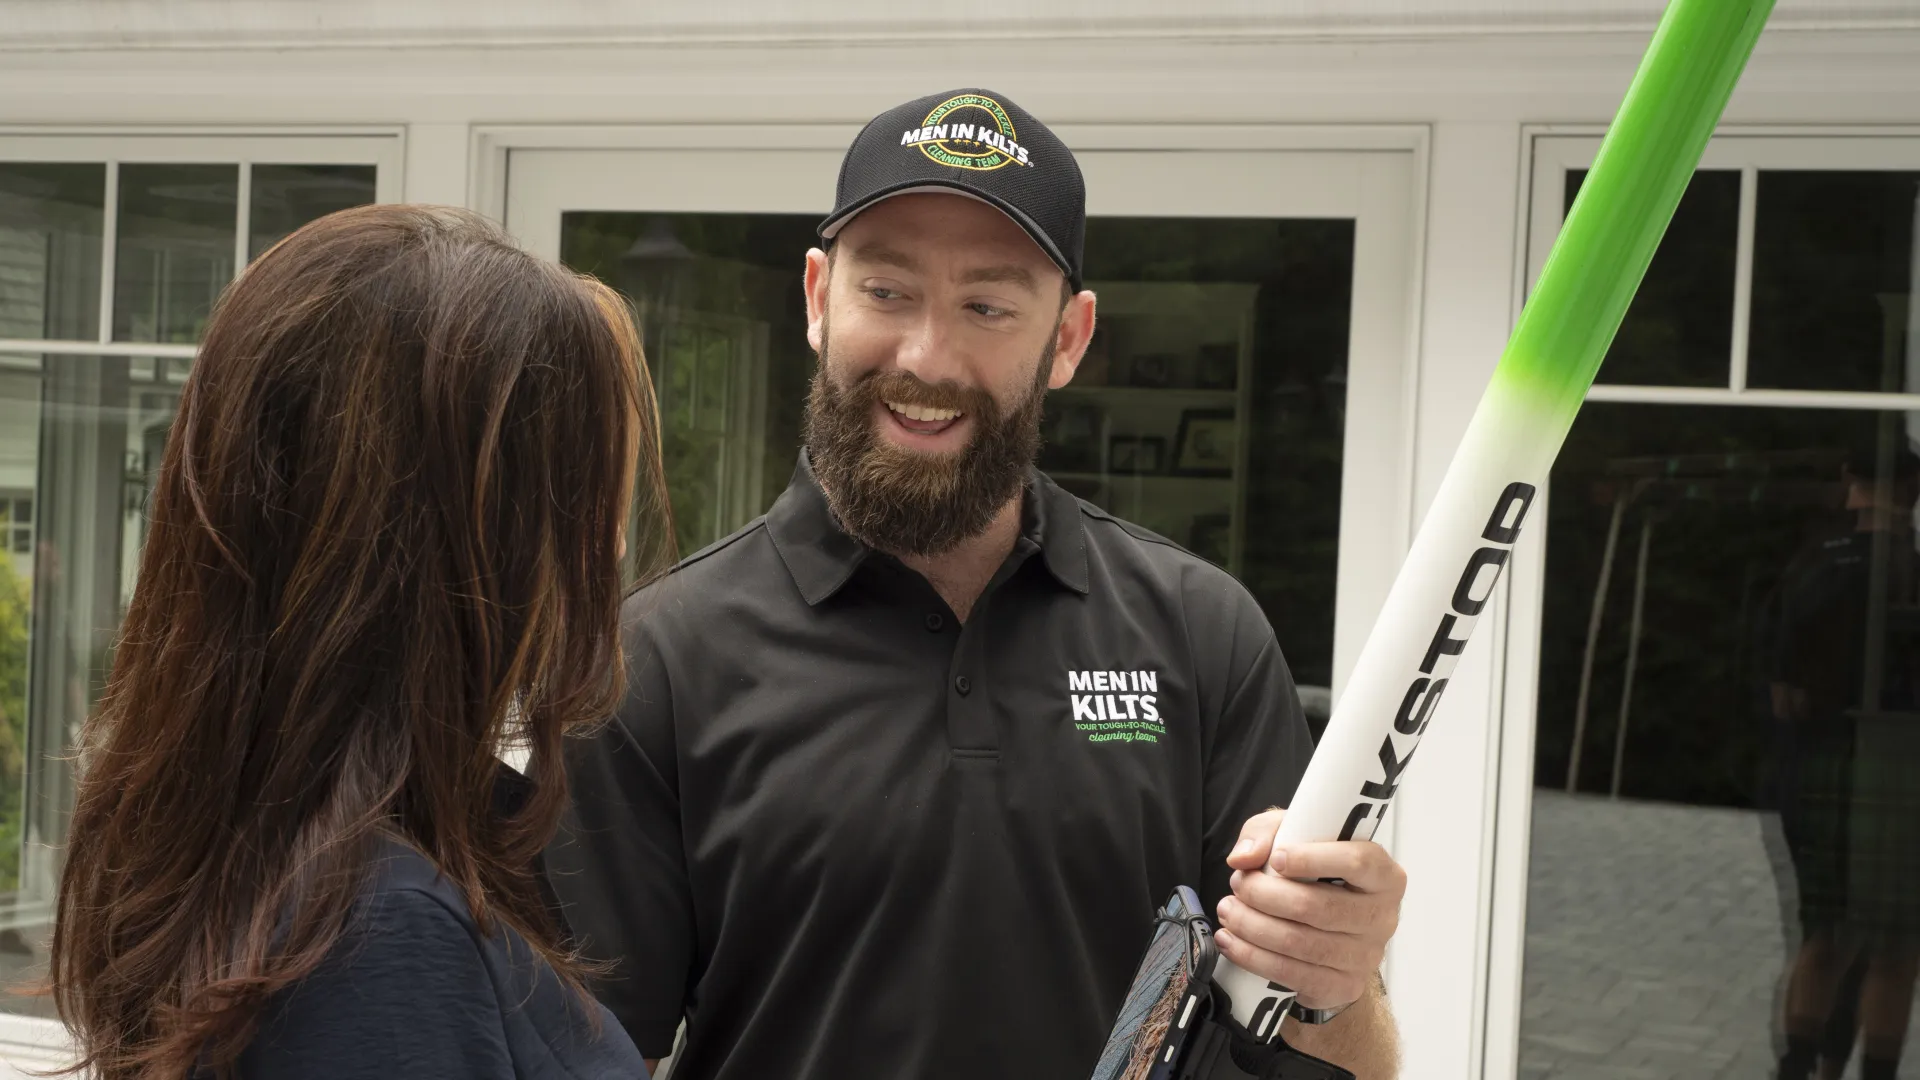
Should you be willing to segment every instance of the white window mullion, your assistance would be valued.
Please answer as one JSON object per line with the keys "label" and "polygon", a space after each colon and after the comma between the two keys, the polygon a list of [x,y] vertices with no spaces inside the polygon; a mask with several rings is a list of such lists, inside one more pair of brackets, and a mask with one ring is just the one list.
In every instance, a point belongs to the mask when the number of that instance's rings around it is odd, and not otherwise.
{"label": "white window mullion", "polygon": [[120,163],[115,159],[106,162],[105,186],[103,199],[100,304],[97,339],[102,343],[112,342],[114,314],[118,210],[119,195]]}
{"label": "white window mullion", "polygon": [[232,277],[236,279],[249,260],[251,184],[251,160],[243,160],[238,163],[238,177],[234,260]]}
{"label": "white window mullion", "polygon": [[1750,165],[1742,168],[1739,196],[1732,326],[1729,372],[1729,388],[1737,393],[1747,390],[1748,365],[1757,193],[1757,168]]}
{"label": "white window mullion", "polygon": [[1656,405],[1700,405],[1813,409],[1876,410],[1907,412],[1920,411],[1920,393],[1860,391],[1760,389],[1735,390],[1719,387],[1686,387],[1612,384],[1596,384],[1588,393],[1586,401]]}
{"label": "white window mullion", "polygon": [[15,353],[53,355],[192,358],[197,350],[197,345],[130,342],[107,342],[49,339],[0,339],[0,354]]}

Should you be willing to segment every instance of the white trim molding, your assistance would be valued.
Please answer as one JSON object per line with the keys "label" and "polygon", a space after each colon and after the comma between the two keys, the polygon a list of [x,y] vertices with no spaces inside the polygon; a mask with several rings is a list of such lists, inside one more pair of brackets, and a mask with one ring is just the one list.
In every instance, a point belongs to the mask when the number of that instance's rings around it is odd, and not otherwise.
{"label": "white trim molding", "polygon": [[12,1013],[0,1013],[0,1080],[45,1080],[44,1073],[70,1065],[74,1057],[73,1042],[65,1026],[56,1019]]}
{"label": "white trim molding", "polygon": [[[694,0],[658,0],[642,5],[612,5],[594,0],[553,0],[540,4],[420,0],[398,5],[381,0],[289,0],[277,4],[237,5],[219,0],[8,0],[0,4],[10,28],[0,50],[260,49],[386,46],[424,47],[797,42],[936,42],[962,35],[969,41],[1175,38],[1203,40],[1450,37],[1651,29],[1665,5],[1658,0],[1602,0],[1549,4],[1488,0],[1295,0],[1279,4],[1244,0],[1193,0],[1174,14],[1156,0],[1109,0],[1098,13],[1083,5],[1036,5],[1019,0],[986,0],[961,7],[911,10],[880,0],[748,0],[721,8]],[[1876,29],[1920,27],[1920,16],[1904,0],[1783,0],[1772,22],[1777,29]]]}
{"label": "white trim molding", "polygon": [[[861,129],[859,123],[689,124],[475,124],[470,130],[468,206],[497,220],[506,220],[509,156],[516,151],[547,150],[613,151],[626,150],[818,150],[842,153]],[[1252,124],[1064,123],[1053,126],[1056,133],[1079,152],[1099,150],[1222,151],[1412,152],[1423,176],[1431,133],[1426,124]],[[832,192],[822,190],[814,201],[830,200]]]}

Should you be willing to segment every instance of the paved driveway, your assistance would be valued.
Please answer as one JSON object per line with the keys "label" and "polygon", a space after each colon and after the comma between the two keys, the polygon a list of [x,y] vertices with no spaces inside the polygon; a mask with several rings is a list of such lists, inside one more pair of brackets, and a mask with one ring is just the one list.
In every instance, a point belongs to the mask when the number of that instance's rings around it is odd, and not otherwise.
{"label": "paved driveway", "polygon": [[[1666,1078],[1767,1080],[1774,1075],[1777,995],[1789,943],[1780,912],[1794,910],[1791,891],[1783,899],[1773,860],[1784,857],[1774,818],[1757,812],[1632,802],[1535,790],[1520,1061],[1522,1080],[1553,1078],[1660,1080]],[[1910,1045],[1899,1074],[1902,1080],[1920,1080],[1920,1051]]]}

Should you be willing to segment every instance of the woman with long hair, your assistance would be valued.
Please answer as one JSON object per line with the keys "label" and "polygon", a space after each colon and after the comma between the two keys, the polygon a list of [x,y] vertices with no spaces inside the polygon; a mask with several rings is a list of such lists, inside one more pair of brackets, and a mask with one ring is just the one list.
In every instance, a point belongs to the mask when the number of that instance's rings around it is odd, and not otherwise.
{"label": "woman with long hair", "polygon": [[[51,991],[87,1069],[99,1077],[604,1077],[645,1075],[631,1041],[588,995],[537,864],[567,798],[560,749],[567,730],[611,714],[623,685],[617,621],[629,520],[645,536],[667,535],[651,387],[625,305],[604,286],[520,251],[490,222],[462,211],[386,204],[330,214],[287,238],[244,271],[219,300],[180,402],[151,504],[149,536],[104,700],[81,737],[79,785],[51,955]],[[530,761],[525,778],[502,763],[517,749]]]}

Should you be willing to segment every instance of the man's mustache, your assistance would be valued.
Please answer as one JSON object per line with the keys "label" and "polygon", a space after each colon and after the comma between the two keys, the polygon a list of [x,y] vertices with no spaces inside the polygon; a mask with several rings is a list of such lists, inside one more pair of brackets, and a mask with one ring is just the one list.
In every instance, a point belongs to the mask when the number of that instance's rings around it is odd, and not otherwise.
{"label": "man's mustache", "polygon": [[884,400],[904,405],[951,410],[978,417],[993,415],[997,410],[993,397],[981,388],[964,386],[950,380],[928,383],[910,372],[898,369],[886,369],[868,373],[858,378],[849,390],[870,402]]}

